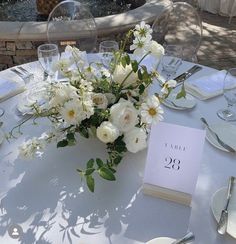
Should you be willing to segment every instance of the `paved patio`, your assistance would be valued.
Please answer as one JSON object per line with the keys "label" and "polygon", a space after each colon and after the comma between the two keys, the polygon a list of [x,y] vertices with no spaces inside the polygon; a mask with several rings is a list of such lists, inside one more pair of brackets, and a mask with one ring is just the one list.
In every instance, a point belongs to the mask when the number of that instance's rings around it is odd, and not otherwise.
{"label": "paved patio", "polygon": [[203,37],[202,42],[200,48],[198,52],[198,57],[199,63],[205,65],[219,69],[226,69],[236,67],[236,17],[232,18],[233,19],[229,25],[229,18],[218,15],[212,14],[204,11],[200,12],[202,17],[203,25]]}

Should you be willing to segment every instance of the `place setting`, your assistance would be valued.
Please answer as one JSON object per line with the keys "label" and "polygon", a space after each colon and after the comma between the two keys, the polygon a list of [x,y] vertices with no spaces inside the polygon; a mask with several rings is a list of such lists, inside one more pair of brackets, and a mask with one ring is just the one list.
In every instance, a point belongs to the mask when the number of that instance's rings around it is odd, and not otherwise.
{"label": "place setting", "polygon": [[211,199],[211,210],[213,214],[213,216],[217,223],[217,227],[216,229],[219,234],[222,235],[228,234],[234,238],[236,238],[236,199],[235,176],[230,176],[228,182],[228,186],[218,189],[213,195]]}
{"label": "place setting", "polygon": [[[185,88],[183,86],[183,82],[195,73],[201,70],[201,66],[195,65],[186,71],[174,78],[173,77],[177,72],[182,63],[182,53],[183,51],[181,46],[177,45],[167,45],[165,48],[165,53],[162,58],[160,63],[161,67],[160,75],[158,80],[160,86],[165,88],[165,83],[170,83],[172,79],[175,83],[170,94],[167,98],[163,100],[163,105],[169,108],[182,111],[185,110],[190,110],[195,107],[197,103],[195,98],[191,95],[185,92]],[[181,90],[177,89],[182,85]],[[180,96],[181,93],[185,93],[185,94]]]}

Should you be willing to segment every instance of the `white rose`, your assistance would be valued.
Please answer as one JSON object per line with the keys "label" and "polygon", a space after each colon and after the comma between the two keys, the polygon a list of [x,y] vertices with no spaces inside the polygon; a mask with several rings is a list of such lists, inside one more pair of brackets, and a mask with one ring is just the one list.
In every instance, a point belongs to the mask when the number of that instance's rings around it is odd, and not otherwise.
{"label": "white rose", "polygon": [[95,106],[100,109],[106,109],[108,104],[108,100],[105,94],[99,93],[96,93],[92,94],[92,100]]}
{"label": "white rose", "polygon": [[149,48],[149,52],[150,50],[151,54],[155,56],[156,58],[161,59],[162,56],[164,55],[165,51],[164,47],[156,42],[157,41],[152,40],[150,43]]}
{"label": "white rose", "polygon": [[118,137],[120,133],[119,132],[118,128],[112,124],[112,123],[108,121],[103,121],[99,127],[98,127],[96,132],[98,139],[105,143],[111,143],[115,141]]}
{"label": "white rose", "polygon": [[[138,79],[137,71],[136,73],[133,72],[132,69],[132,68],[131,64],[127,65],[124,68],[122,64],[118,64],[115,69],[113,74],[113,78],[114,82],[119,83],[117,84],[122,84],[122,82],[124,87],[125,87],[129,86],[133,84],[135,84]],[[125,79],[127,76],[131,71],[132,72],[126,80]],[[126,81],[124,83],[123,82],[124,80]]]}
{"label": "white rose", "polygon": [[135,108],[131,102],[124,99],[120,99],[118,103],[113,105],[110,110],[111,120],[112,123],[116,126],[117,126],[120,131],[125,132],[126,132],[132,129],[138,122],[138,112]]}
{"label": "white rose", "polygon": [[147,147],[147,136],[144,130],[141,128],[134,127],[132,130],[124,134],[124,141],[129,152],[135,153],[141,150],[142,150]]}

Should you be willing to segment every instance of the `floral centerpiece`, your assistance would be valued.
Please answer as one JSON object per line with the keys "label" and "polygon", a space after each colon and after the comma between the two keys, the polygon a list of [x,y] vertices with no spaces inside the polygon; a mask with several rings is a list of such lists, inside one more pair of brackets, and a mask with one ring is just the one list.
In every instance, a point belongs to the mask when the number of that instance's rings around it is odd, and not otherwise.
{"label": "floral centerpiece", "polygon": [[163,108],[160,106],[162,99],[166,98],[176,83],[173,79],[164,83],[160,94],[148,96],[148,88],[159,75],[156,69],[149,69],[144,65],[142,65],[143,60],[150,55],[159,61],[164,52],[164,48],[152,39],[152,30],[149,25],[142,22],[127,34],[127,39],[134,35],[133,43],[130,48],[134,53],[132,57],[139,57],[139,60],[130,57],[130,55],[124,52],[125,40],[118,52],[114,53],[114,57],[109,68],[105,68],[101,63],[94,63],[88,64],[84,53],[74,47],[67,46],[65,51],[67,58],[61,58],[59,62],[54,65],[68,79],[68,83],[52,83],[47,86],[45,99],[46,103],[42,106],[36,103],[32,105],[34,112],[34,116],[48,118],[53,126],[53,130],[45,133],[37,138],[35,137],[25,142],[20,148],[20,155],[24,157],[31,158],[42,152],[49,143],[56,142],[58,147],[72,146],[76,144],[76,135],[77,133],[86,138],[94,135],[107,146],[108,156],[106,162],[99,158],[89,160],[86,165],[85,169],[77,169],[80,175],[86,179],[87,185],[90,191],[94,191],[95,184],[93,174],[98,173],[102,178],[112,181],[116,179],[115,175],[117,168],[121,161],[123,156],[127,151],[135,153],[147,147],[147,136],[149,132],[151,124],[159,121],[163,119]]}

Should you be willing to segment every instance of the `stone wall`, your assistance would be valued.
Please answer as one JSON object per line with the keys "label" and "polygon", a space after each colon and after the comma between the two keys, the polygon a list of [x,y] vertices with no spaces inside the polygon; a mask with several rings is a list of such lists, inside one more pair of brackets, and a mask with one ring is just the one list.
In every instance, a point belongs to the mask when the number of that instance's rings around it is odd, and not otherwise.
{"label": "stone wall", "polygon": [[42,42],[22,41],[0,41],[0,70],[1,70],[12,67],[13,66],[37,60],[37,48]]}
{"label": "stone wall", "polygon": [[[2,70],[17,65],[37,60],[37,47],[42,44],[47,42],[46,29],[46,22],[14,22],[0,21],[0,70]],[[144,21],[151,24],[157,16],[161,14],[164,8],[170,4],[171,0],[146,0],[146,3],[142,6],[133,10],[124,13],[97,18],[95,18],[98,36],[97,44],[104,40],[110,39],[118,41],[123,40],[125,33],[143,20]],[[65,24],[56,35],[60,35],[64,38],[64,32],[63,28],[67,28]]]}

